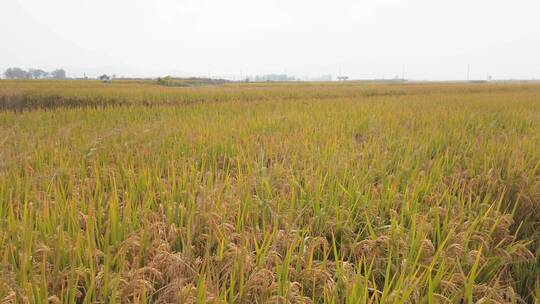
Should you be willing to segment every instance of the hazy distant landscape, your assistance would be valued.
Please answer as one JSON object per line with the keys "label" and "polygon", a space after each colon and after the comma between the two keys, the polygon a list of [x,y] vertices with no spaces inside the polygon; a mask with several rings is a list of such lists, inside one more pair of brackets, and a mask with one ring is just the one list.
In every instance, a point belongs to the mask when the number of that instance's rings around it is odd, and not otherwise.
{"label": "hazy distant landscape", "polygon": [[477,0],[473,1],[385,0],[286,1],[282,0],[113,0],[3,0],[0,9],[0,304],[389,304],[540,304],[540,0]]}

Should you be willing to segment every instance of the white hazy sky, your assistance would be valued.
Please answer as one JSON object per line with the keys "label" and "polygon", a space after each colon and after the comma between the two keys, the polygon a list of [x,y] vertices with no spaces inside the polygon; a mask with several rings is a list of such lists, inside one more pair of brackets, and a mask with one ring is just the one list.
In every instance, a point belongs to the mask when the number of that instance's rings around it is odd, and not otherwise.
{"label": "white hazy sky", "polygon": [[337,75],[339,71],[354,78],[390,78],[401,74],[404,66],[406,78],[434,80],[465,79],[469,63],[471,78],[484,79],[490,74],[496,79],[511,78],[540,79],[540,0],[534,0],[291,0],[0,0],[0,70],[13,66],[48,69],[65,68],[70,76],[79,76],[85,72],[90,76],[105,73],[129,76],[156,76],[169,74],[181,76],[234,76],[284,72],[298,76]]}

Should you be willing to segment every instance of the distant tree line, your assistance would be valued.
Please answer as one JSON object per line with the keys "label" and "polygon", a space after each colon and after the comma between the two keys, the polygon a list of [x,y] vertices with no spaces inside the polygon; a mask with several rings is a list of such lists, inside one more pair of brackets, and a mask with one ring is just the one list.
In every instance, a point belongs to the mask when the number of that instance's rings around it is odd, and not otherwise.
{"label": "distant tree line", "polygon": [[165,86],[171,86],[186,87],[197,86],[214,85],[218,85],[228,83],[229,81],[222,79],[200,78],[196,77],[184,78],[177,78],[169,76],[157,78],[157,84]]}
{"label": "distant tree line", "polygon": [[25,70],[17,67],[13,67],[8,69],[3,73],[6,79],[66,79],[66,71],[63,69],[57,69],[50,72],[45,71],[40,69],[33,69]]}

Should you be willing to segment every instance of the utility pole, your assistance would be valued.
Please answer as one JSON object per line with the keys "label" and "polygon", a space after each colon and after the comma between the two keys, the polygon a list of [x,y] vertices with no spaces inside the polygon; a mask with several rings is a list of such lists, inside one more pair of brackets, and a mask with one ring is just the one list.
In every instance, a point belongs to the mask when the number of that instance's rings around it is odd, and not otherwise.
{"label": "utility pole", "polygon": [[470,63],[467,67],[467,81],[470,81]]}

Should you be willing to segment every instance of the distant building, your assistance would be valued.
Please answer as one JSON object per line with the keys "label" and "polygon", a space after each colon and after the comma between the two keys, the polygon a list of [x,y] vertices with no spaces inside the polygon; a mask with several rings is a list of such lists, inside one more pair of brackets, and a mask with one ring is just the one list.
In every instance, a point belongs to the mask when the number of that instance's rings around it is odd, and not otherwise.
{"label": "distant building", "polygon": [[345,81],[349,79],[349,77],[347,76],[339,76],[337,77],[338,81]]}

